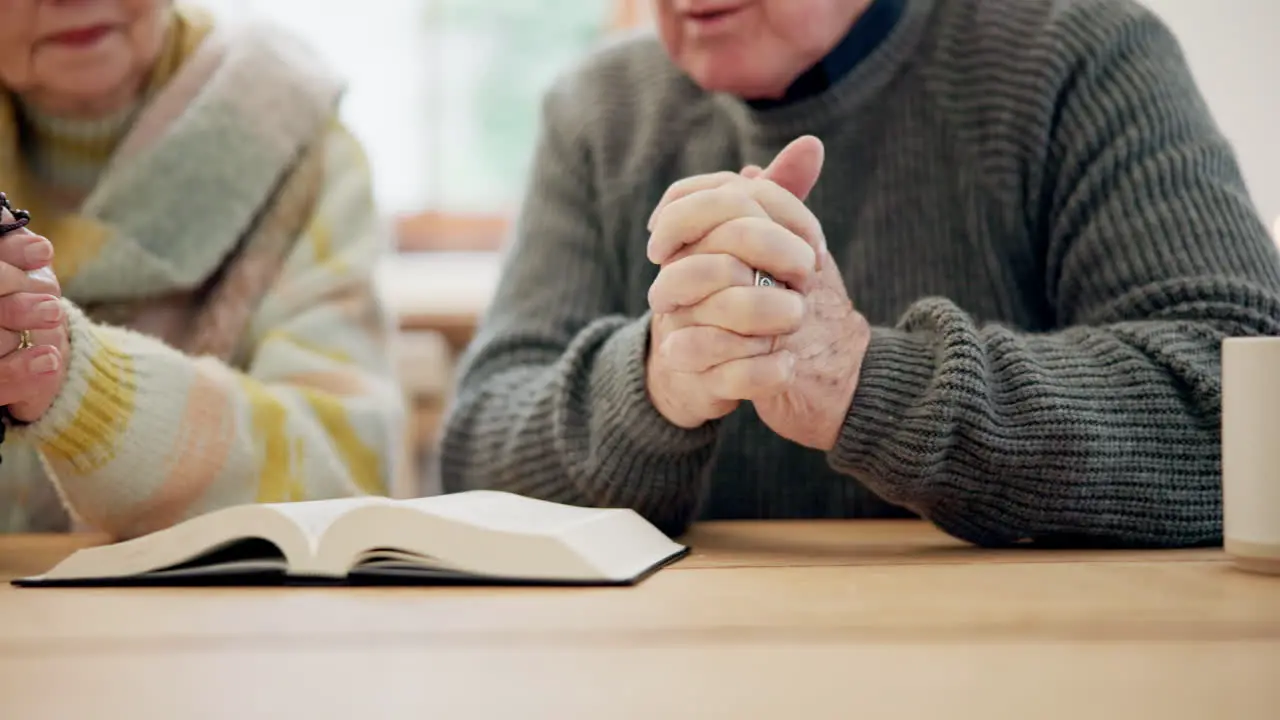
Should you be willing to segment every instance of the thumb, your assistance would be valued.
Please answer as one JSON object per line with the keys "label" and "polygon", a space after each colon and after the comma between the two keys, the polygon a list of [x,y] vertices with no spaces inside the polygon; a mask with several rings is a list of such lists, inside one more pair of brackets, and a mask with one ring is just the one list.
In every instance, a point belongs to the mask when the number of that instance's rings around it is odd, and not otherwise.
{"label": "thumb", "polygon": [[816,184],[823,166],[825,153],[823,144],[817,137],[806,135],[794,140],[783,149],[763,172],[763,177],[786,189],[802,201],[806,199]]}

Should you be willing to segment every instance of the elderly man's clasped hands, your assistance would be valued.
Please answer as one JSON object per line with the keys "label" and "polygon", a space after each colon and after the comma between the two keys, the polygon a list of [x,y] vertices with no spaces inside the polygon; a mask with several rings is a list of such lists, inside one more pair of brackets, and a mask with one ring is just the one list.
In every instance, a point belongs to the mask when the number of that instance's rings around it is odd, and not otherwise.
{"label": "elderly man's clasped hands", "polygon": [[[65,360],[69,351],[65,312],[60,301],[61,288],[51,269],[54,251],[50,241],[27,230],[7,207],[0,203],[0,229],[10,230],[0,234],[0,406],[6,406],[12,417],[25,423],[38,419],[53,402],[65,376]],[[24,330],[31,347],[23,347]]]}
{"label": "elderly man's clasped hands", "polygon": [[[648,259],[662,267],[648,294],[652,311],[651,342],[647,365],[647,388],[656,409],[673,424],[691,429],[730,413],[742,401],[752,401],[761,420],[782,437],[824,451],[833,448],[853,397],[870,334],[866,319],[850,303],[840,271],[827,249],[821,225],[804,203],[822,171],[823,145],[815,137],[803,137],[788,145],[765,170],[751,166],[738,173],[727,172],[691,177],[671,186],[650,218]],[[755,271],[769,273],[778,283],[758,286]]]}

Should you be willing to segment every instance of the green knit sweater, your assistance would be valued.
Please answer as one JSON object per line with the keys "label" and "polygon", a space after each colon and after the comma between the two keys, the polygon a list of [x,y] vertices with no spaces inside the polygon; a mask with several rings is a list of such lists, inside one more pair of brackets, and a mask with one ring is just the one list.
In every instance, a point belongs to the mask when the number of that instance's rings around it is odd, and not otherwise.
{"label": "green knit sweater", "polygon": [[[767,111],[698,89],[671,64],[653,38],[636,38],[602,51],[556,86],[545,99],[543,133],[499,293],[469,353],[444,440],[442,473],[447,491],[489,486],[576,504],[630,506],[673,534],[698,518],[862,517],[919,514],[956,536],[985,546],[1026,542],[1171,546],[1220,542],[1220,341],[1225,337],[1280,332],[1280,260],[1245,189],[1233,152],[1210,116],[1172,34],[1152,13],[1130,0],[912,0],[894,32],[872,55],[823,95]],[[689,432],[667,423],[647,400],[644,369],[648,338],[647,290],[659,270],[645,259],[647,217],[669,183],[691,175],[764,164],[802,132],[818,135],[827,146],[827,168],[807,203],[823,225],[853,302],[875,327],[839,444],[830,454],[804,449],[773,434],[746,404],[730,416]]]}

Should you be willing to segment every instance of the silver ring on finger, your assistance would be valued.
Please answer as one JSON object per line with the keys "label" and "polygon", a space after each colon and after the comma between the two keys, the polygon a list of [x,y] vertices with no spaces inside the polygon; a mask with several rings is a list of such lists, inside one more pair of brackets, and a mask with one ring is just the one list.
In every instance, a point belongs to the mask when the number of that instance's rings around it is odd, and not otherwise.
{"label": "silver ring on finger", "polygon": [[768,273],[760,270],[756,270],[754,276],[754,285],[760,287],[773,287],[777,284],[775,279]]}

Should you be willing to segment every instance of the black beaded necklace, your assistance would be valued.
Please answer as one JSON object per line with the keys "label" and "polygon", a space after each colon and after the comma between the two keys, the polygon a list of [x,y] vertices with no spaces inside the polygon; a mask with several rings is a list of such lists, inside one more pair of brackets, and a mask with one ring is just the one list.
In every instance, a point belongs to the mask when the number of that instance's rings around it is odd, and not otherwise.
{"label": "black beaded necklace", "polygon": [[0,192],[0,209],[7,210],[14,216],[15,221],[10,223],[0,223],[0,238],[10,232],[20,229],[28,225],[30,221],[30,213],[24,210],[16,209],[11,206],[4,192]]}
{"label": "black beaded necklace", "polygon": [[[4,223],[0,221],[0,240],[9,233],[26,227],[30,221],[30,214],[26,211],[13,208],[4,193],[0,191],[0,209],[9,211],[14,218],[13,222]],[[0,446],[4,441],[7,427],[13,420],[6,406],[0,408]],[[2,462],[2,456],[0,456],[0,462]]]}

